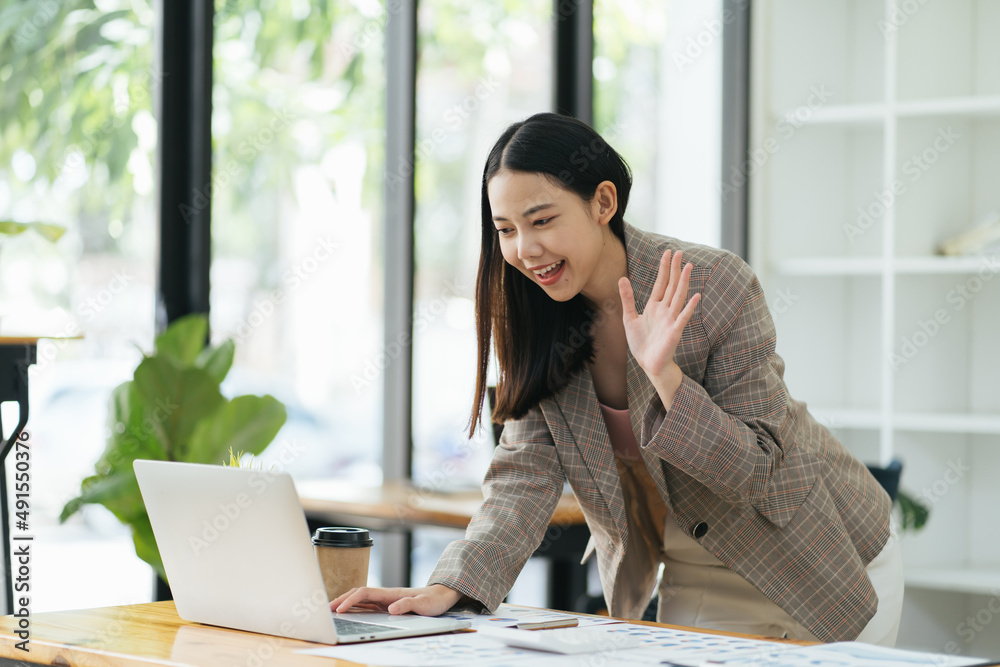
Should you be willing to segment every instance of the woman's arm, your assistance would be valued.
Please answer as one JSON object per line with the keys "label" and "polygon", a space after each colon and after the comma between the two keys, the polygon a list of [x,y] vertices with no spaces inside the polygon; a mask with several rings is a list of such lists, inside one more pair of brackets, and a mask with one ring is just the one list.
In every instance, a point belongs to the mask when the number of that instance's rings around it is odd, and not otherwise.
{"label": "woman's arm", "polygon": [[[775,331],[761,287],[751,269],[737,256],[727,253],[713,268],[702,289],[700,315],[692,325],[702,329],[698,337],[708,341],[709,354],[701,384],[682,374],[673,362],[656,371],[643,366],[658,392],[645,410],[641,440],[660,457],[730,501],[757,504],[767,490],[772,471],[784,456],[778,434],[785,419],[788,398],[782,378],[783,364],[775,352]],[[681,284],[686,295],[686,280]]]}
{"label": "woman's arm", "polygon": [[540,408],[536,406],[523,419],[507,422],[484,481],[484,502],[474,514],[463,538],[448,545],[429,580],[429,585],[422,588],[355,588],[330,602],[332,611],[344,612],[355,606],[398,614],[412,612],[422,615],[438,615],[461,603],[494,611],[509,591],[525,563],[540,543],[562,494],[564,475],[556,454],[554,444]]}
{"label": "woman's arm", "polygon": [[540,408],[536,406],[523,418],[506,423],[483,484],[484,501],[471,520],[464,539],[453,542],[446,548],[429,580],[430,584],[442,584],[480,603],[487,609],[494,610],[508,593],[525,563],[541,542],[562,493],[564,476],[551,435]]}

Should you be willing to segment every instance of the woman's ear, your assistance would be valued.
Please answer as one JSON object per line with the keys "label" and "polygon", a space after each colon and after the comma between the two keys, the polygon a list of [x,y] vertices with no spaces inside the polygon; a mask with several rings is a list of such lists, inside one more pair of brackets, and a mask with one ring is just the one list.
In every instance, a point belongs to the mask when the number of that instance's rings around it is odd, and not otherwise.
{"label": "woman's ear", "polygon": [[617,190],[615,185],[610,181],[605,180],[600,183],[595,190],[594,196],[592,200],[592,207],[596,212],[598,222],[603,225],[608,223],[613,217],[617,210]]}

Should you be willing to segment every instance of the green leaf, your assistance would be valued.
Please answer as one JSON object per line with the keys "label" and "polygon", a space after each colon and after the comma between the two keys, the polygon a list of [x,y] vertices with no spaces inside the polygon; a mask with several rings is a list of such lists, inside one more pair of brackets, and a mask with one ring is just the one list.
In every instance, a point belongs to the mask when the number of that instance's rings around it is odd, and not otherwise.
{"label": "green leaf", "polygon": [[217,463],[228,449],[259,455],[275,437],[287,418],[285,407],[274,396],[240,396],[227,403],[197,425],[191,439],[187,460],[204,463]]}
{"label": "green leaf", "polygon": [[11,236],[19,234],[29,230],[33,230],[47,240],[54,243],[60,239],[65,232],[65,228],[54,224],[36,222],[30,223],[24,223],[7,220],[0,220],[0,235],[6,235]]}
{"label": "green leaf", "polygon": [[134,544],[137,556],[151,566],[164,581],[168,581],[166,575],[148,516],[144,509],[142,516],[131,523]]}
{"label": "green leaf", "polygon": [[911,530],[918,531],[923,528],[926,523],[929,516],[929,508],[902,490],[898,490],[896,498],[902,515],[902,530]]}
{"label": "green leaf", "polygon": [[235,344],[232,339],[228,339],[217,347],[204,349],[198,356],[195,362],[196,366],[203,369],[211,375],[216,381],[220,383],[224,380],[232,365],[235,353]]}
{"label": "green leaf", "polygon": [[69,501],[64,507],[59,518],[60,522],[64,522],[85,504],[102,504],[124,523],[128,524],[145,513],[140,491],[134,474],[119,473],[111,476],[96,475],[84,479],[81,485],[81,495]]}
{"label": "green leaf", "polygon": [[166,444],[158,435],[159,431],[156,420],[158,414],[155,409],[149,410],[136,384],[130,380],[118,386],[112,393],[110,404],[108,424],[109,439],[105,450],[96,466],[98,474],[109,475],[121,472],[132,474],[132,462],[137,459],[167,460]]}
{"label": "green leaf", "polygon": [[186,461],[190,437],[199,423],[226,402],[219,389],[219,383],[205,370],[198,368],[180,368],[173,362],[158,355],[144,359],[135,371],[135,383],[138,394],[136,398],[142,406],[142,433],[150,435],[162,445],[167,460]]}
{"label": "green leaf", "polygon": [[171,323],[165,331],[156,338],[154,345],[157,353],[173,360],[180,366],[191,366],[206,346],[206,340],[208,332],[208,319],[206,315],[201,313],[195,313],[180,318]]}

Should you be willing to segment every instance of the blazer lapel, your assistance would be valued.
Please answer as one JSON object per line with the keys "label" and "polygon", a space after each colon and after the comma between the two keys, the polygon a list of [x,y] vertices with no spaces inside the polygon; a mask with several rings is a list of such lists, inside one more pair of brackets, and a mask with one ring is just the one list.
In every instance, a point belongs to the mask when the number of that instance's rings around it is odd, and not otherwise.
{"label": "blazer lapel", "polygon": [[625,540],[627,521],[625,515],[624,497],[619,482],[617,466],[604,420],[599,408],[592,378],[588,370],[584,368],[572,375],[568,384],[556,394],[555,398],[576,447],[615,523],[621,538]]}
{"label": "blazer lapel", "polygon": [[[556,394],[555,398],[573,440],[609,510],[624,541],[627,527],[623,495],[620,486],[617,465],[589,370],[585,367],[572,376],[568,384]],[[637,310],[640,314],[651,293],[659,265],[659,255],[654,244],[645,239],[640,231],[626,223],[625,228],[626,239],[627,271],[633,287]],[[632,429],[640,446],[644,444],[640,439],[644,413],[655,394],[655,389],[629,349],[627,353],[626,376],[627,399]],[[661,467],[655,457],[645,461],[665,498],[666,489]]]}

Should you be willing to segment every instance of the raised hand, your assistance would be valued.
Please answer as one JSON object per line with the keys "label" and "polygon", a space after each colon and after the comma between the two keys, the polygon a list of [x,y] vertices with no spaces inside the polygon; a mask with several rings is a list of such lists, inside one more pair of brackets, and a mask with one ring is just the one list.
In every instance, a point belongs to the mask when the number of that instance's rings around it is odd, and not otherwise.
{"label": "raised hand", "polygon": [[688,286],[693,264],[688,263],[681,269],[682,252],[672,253],[668,250],[662,255],[657,276],[648,301],[641,315],[637,313],[631,283],[627,277],[622,277],[618,284],[623,306],[623,319],[628,345],[635,359],[655,384],[677,371],[674,356],[684,328],[690,319],[701,297],[700,292],[687,299]]}

